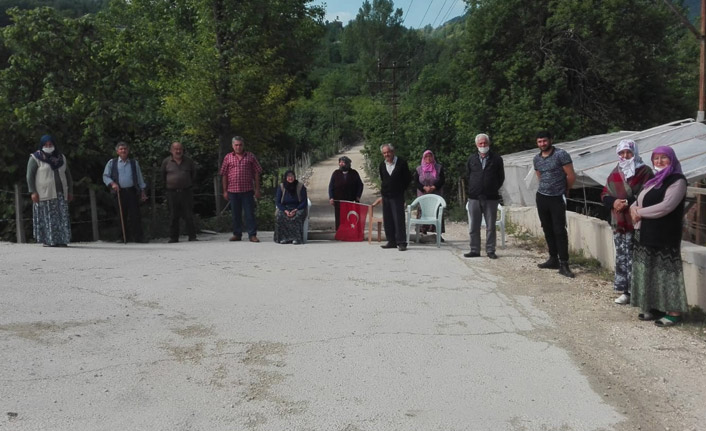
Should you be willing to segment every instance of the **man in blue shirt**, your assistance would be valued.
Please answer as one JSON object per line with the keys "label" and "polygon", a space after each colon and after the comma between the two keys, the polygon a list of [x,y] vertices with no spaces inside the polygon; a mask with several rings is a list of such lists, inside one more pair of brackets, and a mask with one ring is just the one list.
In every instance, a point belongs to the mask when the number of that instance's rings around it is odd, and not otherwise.
{"label": "man in blue shirt", "polygon": [[129,159],[129,144],[120,141],[115,147],[118,157],[108,161],[103,172],[103,181],[111,190],[115,197],[116,209],[122,212],[121,216],[125,226],[124,238],[126,242],[130,239],[136,242],[144,243],[148,242],[144,237],[142,229],[139,207],[139,203],[147,200],[145,183],[138,162],[134,159]]}
{"label": "man in blue shirt", "polygon": [[540,153],[535,156],[533,162],[535,171],[540,183],[536,196],[536,206],[547,244],[550,258],[545,262],[538,265],[539,268],[548,269],[558,269],[560,274],[571,278],[575,277],[568,265],[568,235],[566,225],[566,198],[575,180],[575,174],[571,157],[566,151],[553,147],[551,132],[543,131],[537,134],[536,140]]}

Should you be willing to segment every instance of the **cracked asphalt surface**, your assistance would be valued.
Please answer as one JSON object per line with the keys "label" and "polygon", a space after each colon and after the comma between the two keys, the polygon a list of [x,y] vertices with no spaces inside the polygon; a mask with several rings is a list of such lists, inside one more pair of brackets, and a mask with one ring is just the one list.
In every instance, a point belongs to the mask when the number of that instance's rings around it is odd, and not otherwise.
{"label": "cracked asphalt surface", "polygon": [[[378,430],[633,430],[640,421],[605,400],[594,377],[587,376],[566,344],[557,335],[556,321],[525,295],[510,294],[507,287],[518,275],[508,271],[530,260],[522,250],[505,249],[498,261],[462,258],[468,240],[462,227],[451,224],[445,245],[411,244],[408,251],[384,250],[374,244],[315,240],[300,246],[274,244],[271,232],[260,232],[261,244],[227,242],[230,234],[202,235],[199,242],[133,244],[83,243],[60,249],[27,244],[0,243],[0,430],[313,430],[359,431]],[[540,285],[564,283],[553,279]]]}

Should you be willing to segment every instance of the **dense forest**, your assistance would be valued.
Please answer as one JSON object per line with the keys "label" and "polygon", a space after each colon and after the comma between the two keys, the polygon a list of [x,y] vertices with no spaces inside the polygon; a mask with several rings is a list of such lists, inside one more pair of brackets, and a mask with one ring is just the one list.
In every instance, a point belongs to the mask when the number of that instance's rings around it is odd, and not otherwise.
{"label": "dense forest", "polygon": [[[213,177],[234,133],[246,137],[248,149],[257,154],[270,180],[304,153],[318,161],[363,138],[372,164],[380,160],[378,145],[394,141],[400,155],[417,164],[424,149],[432,149],[453,178],[459,178],[477,133],[488,133],[502,154],[534,147],[534,133],[548,127],[560,141],[622,129],[638,130],[677,119],[694,117],[697,109],[699,42],[662,0],[466,0],[466,14],[437,28],[410,29],[402,26],[404,11],[390,0],[364,0],[355,19],[347,23],[324,21],[324,10],[306,0],[0,0],[0,157],[0,239],[14,240],[14,184],[23,184],[28,155],[36,149],[41,134],[54,134],[59,148],[67,155],[79,198],[91,187],[100,193],[101,219],[114,214],[100,176],[118,141],[127,141],[150,179],[173,140],[180,140],[200,165],[200,191],[213,193]],[[215,203],[207,196],[198,200],[197,211],[203,218],[215,214]],[[72,219],[88,219],[86,198],[72,204]],[[696,3],[672,1],[691,17]],[[75,224],[75,239],[87,239],[85,229]]]}

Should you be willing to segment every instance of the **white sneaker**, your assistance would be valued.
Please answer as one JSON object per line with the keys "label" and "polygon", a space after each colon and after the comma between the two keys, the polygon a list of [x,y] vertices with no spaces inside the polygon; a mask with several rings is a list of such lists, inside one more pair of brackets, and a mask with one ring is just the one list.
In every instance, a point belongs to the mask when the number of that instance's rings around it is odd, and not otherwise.
{"label": "white sneaker", "polygon": [[625,305],[630,303],[630,295],[628,294],[623,294],[616,299],[614,301],[616,304]]}

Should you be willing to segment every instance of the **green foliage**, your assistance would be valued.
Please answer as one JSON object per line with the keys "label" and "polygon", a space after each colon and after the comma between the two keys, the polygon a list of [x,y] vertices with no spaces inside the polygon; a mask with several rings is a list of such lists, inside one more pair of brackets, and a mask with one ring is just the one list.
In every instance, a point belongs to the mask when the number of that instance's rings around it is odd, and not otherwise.
{"label": "green foliage", "polygon": [[[533,137],[538,129],[550,128],[560,140],[624,129],[640,129],[691,116],[697,99],[698,42],[663,3],[649,0],[572,1],[466,0],[469,13],[436,29],[409,30],[403,26],[404,11],[391,0],[364,0],[355,19],[345,25],[338,21],[323,23],[323,10],[304,0],[113,0],[109,3],[86,0],[0,0],[5,21],[0,21],[0,141],[7,143],[0,157],[0,183],[6,191],[24,180],[24,167],[40,136],[50,132],[66,155],[82,194],[90,186],[105,194],[100,176],[117,140],[128,141],[150,184],[172,140],[180,140],[200,166],[199,189],[211,191],[213,176],[235,133],[246,137],[248,149],[256,153],[267,173],[275,173],[305,153],[315,162],[362,138],[374,177],[381,158],[379,146],[390,141],[413,168],[425,149],[431,149],[447,171],[446,198],[454,196],[468,156],[475,152],[473,140],[477,133],[490,133],[497,151],[508,153],[534,147]],[[0,218],[12,219],[12,198],[5,194],[0,201]],[[88,206],[81,200],[72,205],[72,217],[85,218]],[[113,214],[111,199],[99,197],[101,217]],[[211,215],[214,205],[209,196],[196,204]],[[272,218],[263,204],[263,223]],[[9,223],[0,234],[10,240]]]}

